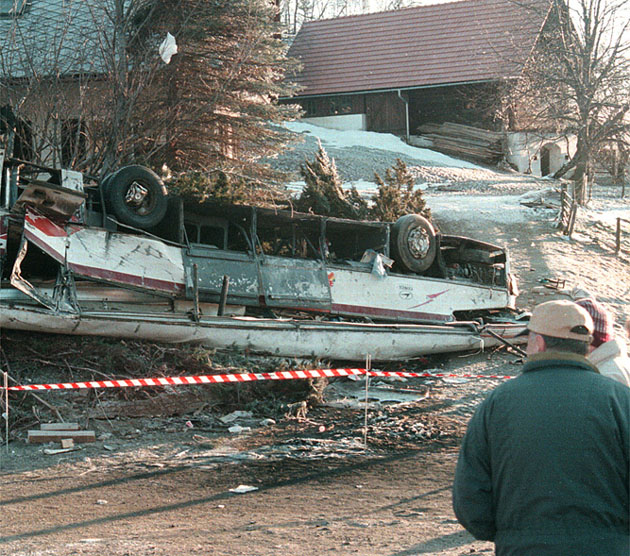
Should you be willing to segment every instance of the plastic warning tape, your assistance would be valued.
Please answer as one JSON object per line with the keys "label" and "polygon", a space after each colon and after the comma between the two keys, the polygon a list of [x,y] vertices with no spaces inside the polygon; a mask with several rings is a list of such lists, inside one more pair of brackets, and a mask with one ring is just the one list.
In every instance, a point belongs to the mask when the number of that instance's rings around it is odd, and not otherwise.
{"label": "plastic warning tape", "polygon": [[37,391],[83,389],[135,387],[191,385],[227,383],[236,383],[260,381],[342,377],[367,375],[374,377],[432,378],[469,378],[502,379],[515,378],[511,376],[491,375],[470,375],[435,373],[427,373],[383,371],[369,371],[359,368],[343,368],[337,369],[302,370],[281,371],[266,373],[242,373],[209,375],[130,379],[43,384],[20,385],[7,387],[9,391]]}
{"label": "plastic warning tape", "polygon": [[511,379],[516,377],[513,375],[483,375],[465,374],[443,373],[424,373],[408,372],[404,371],[400,372],[380,371],[370,371],[366,373],[370,376],[379,377],[392,377],[415,378],[463,378],[486,379]]}
{"label": "plastic warning tape", "polygon": [[345,377],[353,375],[364,375],[367,370],[358,368],[303,370],[280,371],[268,373],[243,373],[171,377],[93,381],[50,384],[39,384],[12,386],[7,389],[13,391],[52,390],[102,388],[112,388],[131,387],[192,385],[222,383],[235,383],[272,380],[284,380],[329,377]]}

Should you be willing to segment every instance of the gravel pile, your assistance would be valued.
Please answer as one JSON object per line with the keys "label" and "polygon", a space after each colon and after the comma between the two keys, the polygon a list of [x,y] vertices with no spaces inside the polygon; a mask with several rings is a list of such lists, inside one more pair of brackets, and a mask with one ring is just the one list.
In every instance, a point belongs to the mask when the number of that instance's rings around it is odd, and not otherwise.
{"label": "gravel pile", "polygon": [[[437,165],[431,161],[424,163],[416,158],[403,154],[365,146],[341,147],[324,144],[324,148],[330,158],[334,159],[340,178],[344,183],[359,182],[374,182],[374,173],[384,177],[386,170],[394,164],[397,158],[401,159],[416,178],[417,185],[423,185],[439,191],[466,191],[482,193],[499,192],[503,194],[518,194],[532,189],[550,185],[550,181],[489,167],[459,168]],[[273,158],[267,159],[268,164],[272,167],[287,173],[292,181],[303,181],[299,171],[301,165],[306,161],[314,160],[318,147],[318,141],[315,136],[308,134],[301,134],[302,139],[286,148],[283,152]]]}
{"label": "gravel pile", "polygon": [[[367,147],[338,147],[323,145],[330,159],[334,159],[341,179],[345,182],[356,181],[374,181],[374,173],[376,172],[383,176],[387,168],[391,167],[398,156],[410,167],[418,165],[418,160],[408,156],[395,154],[391,152]],[[317,138],[311,135],[306,134],[302,136],[304,140],[291,145],[276,157],[266,161],[274,168],[291,174],[296,181],[302,179],[299,172],[300,167],[306,160],[310,161],[314,159],[318,149],[318,143]]]}

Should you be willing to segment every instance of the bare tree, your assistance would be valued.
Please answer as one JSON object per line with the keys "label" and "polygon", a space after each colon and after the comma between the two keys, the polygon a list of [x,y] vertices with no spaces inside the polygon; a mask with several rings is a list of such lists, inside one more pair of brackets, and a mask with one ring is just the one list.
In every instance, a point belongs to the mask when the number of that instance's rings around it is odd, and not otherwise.
{"label": "bare tree", "polygon": [[[551,0],[546,23],[535,50],[526,67],[521,78],[509,93],[512,100],[509,105],[515,108],[519,127],[540,130],[560,136],[572,136],[576,138],[575,153],[553,177],[562,177],[572,170],[575,183],[575,196],[579,203],[586,203],[589,178],[592,174],[595,157],[611,143],[624,145],[630,129],[628,118],[630,106],[629,86],[630,82],[630,45],[629,24],[630,0]],[[533,9],[541,9],[533,3]]]}
{"label": "bare tree", "polygon": [[420,4],[426,0],[282,0],[280,5],[283,28],[286,33],[291,36],[296,34],[304,22],[315,20],[324,19],[382,11],[393,10]]}
{"label": "bare tree", "polygon": [[[236,168],[254,176],[265,173],[260,157],[274,153],[286,142],[289,135],[278,129],[269,129],[268,123],[296,117],[297,107],[277,105],[276,98],[290,93],[291,87],[283,82],[285,69],[292,67],[285,57],[286,48],[277,37],[274,3],[262,0],[50,0],[44,8],[34,3],[29,13],[6,22],[7,30],[0,51],[0,94],[33,127],[37,161],[68,166],[101,176],[124,163],[137,162],[159,167],[165,162],[177,170],[216,168]],[[167,64],[159,53],[159,46],[169,31],[176,37],[180,52]]]}

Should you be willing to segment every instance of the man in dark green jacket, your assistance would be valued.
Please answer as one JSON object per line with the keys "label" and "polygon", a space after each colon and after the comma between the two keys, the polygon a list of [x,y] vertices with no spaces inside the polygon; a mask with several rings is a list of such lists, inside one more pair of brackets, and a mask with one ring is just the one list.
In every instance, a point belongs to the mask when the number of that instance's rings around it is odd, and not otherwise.
{"label": "man in dark green jacket", "polygon": [[593,328],[592,320],[586,311],[570,301],[552,301],[536,306],[529,323],[528,360],[521,375],[495,389],[479,407],[471,420],[460,450],[453,490],[453,505],[458,520],[477,539],[495,542],[497,556],[628,556],[630,552],[630,388],[600,374],[585,357]]}

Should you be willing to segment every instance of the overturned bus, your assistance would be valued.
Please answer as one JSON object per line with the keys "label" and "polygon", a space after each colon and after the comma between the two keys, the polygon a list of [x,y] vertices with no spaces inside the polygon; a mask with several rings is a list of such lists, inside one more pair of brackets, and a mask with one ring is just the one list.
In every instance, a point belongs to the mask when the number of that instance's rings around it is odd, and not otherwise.
{"label": "overturned bus", "polygon": [[[441,234],[421,215],[409,214],[392,223],[345,220],[295,212],[288,207],[270,208],[189,201],[170,195],[155,172],[140,166],[127,166],[91,186],[79,172],[47,168],[6,156],[7,150],[0,150],[2,173],[0,196],[1,325],[9,328],[83,334],[100,334],[169,341],[199,341],[214,347],[234,347],[273,354],[326,356],[341,359],[360,359],[371,349],[375,359],[402,359],[422,354],[479,347],[485,322],[513,338],[523,327],[505,321],[506,312],[513,308],[516,293],[506,250],[498,246],[469,238]],[[485,337],[488,346],[494,335]]]}

